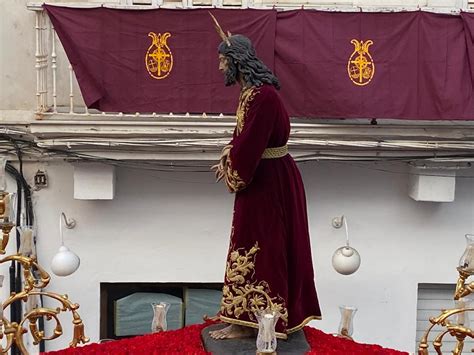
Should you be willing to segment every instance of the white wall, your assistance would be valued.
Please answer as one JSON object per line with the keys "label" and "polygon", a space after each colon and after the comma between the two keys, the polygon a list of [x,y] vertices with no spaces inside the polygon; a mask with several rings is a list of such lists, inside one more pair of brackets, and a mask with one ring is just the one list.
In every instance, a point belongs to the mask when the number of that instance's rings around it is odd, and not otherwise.
{"label": "white wall", "polygon": [[[414,351],[415,340],[417,283],[455,283],[457,274],[455,268],[464,248],[464,233],[474,232],[474,179],[457,179],[456,200],[452,203],[413,202],[407,195],[407,175],[374,170],[385,169],[401,172],[405,170],[401,165],[387,165],[313,162],[300,165],[307,192],[314,264],[318,291],[324,318],[311,324],[327,332],[336,332],[340,318],[338,304],[351,304],[359,308],[355,318],[355,339],[360,342],[374,343],[407,351]],[[59,244],[58,218],[61,210],[77,221],[77,228],[65,232],[66,244],[82,258],[81,268],[74,274],[65,278],[53,277],[49,290],[69,294],[70,298],[81,305],[80,313],[85,322],[87,335],[96,341],[99,333],[99,282],[221,282],[223,278],[232,207],[232,196],[225,192],[224,186],[215,184],[211,173],[172,173],[132,170],[121,168],[117,171],[116,199],[112,201],[79,201],[73,199],[73,169],[68,163],[40,165],[47,170],[51,186],[35,193],[35,209],[38,226],[38,254],[41,263],[50,271],[49,263]],[[348,219],[352,245],[359,250],[362,257],[361,269],[352,276],[343,276],[336,273],[331,266],[331,253],[345,242],[344,231],[331,228],[332,218],[344,214]],[[63,348],[68,344],[71,331],[69,318],[64,317],[65,335],[58,340],[47,343],[47,350]],[[32,164],[25,169],[30,179],[38,167]]]}
{"label": "white wall", "polygon": [[2,16],[0,23],[0,110],[22,110],[35,108],[36,79],[35,64],[35,20],[34,13],[26,9],[26,0],[10,0],[8,1],[0,1],[0,12]]}
{"label": "white wall", "polygon": [[[362,168],[342,163],[309,163],[301,165],[307,193],[317,284],[324,320],[312,324],[328,332],[335,332],[339,321],[338,304],[352,304],[359,308],[355,321],[355,339],[414,352],[417,284],[421,282],[453,283],[456,279],[456,265],[464,247],[463,234],[474,231],[474,179],[457,179],[456,200],[452,203],[425,203],[412,201],[407,195],[407,176],[374,170],[377,166],[371,164]],[[61,279],[54,277],[48,289],[57,292],[68,293],[73,300],[81,304],[80,312],[85,322],[87,334],[95,341],[99,333],[99,282],[131,282],[175,281],[184,282],[220,282],[223,278],[232,207],[232,196],[227,194],[223,186],[214,184],[212,175],[203,173],[187,174],[137,171],[118,169],[116,197],[113,201],[78,201],[73,199],[73,169],[68,163],[43,165],[50,177],[50,186],[34,194],[38,231],[38,252],[40,263],[49,270],[49,263],[59,244],[58,218],[61,210],[77,220],[77,228],[65,231],[66,243],[83,258],[81,268],[70,277]],[[26,9],[26,0],[0,1],[3,19],[0,23],[0,110],[34,110],[36,89],[34,13]],[[347,215],[353,245],[362,255],[361,269],[353,276],[339,276],[331,267],[331,256],[335,249],[344,243],[344,232],[331,227],[332,217]],[[65,335],[55,341],[47,343],[48,350],[66,347],[71,334],[70,317],[63,318]],[[59,90],[65,101],[68,94],[68,80],[61,80]],[[25,169],[30,180],[38,165],[28,163]],[[1,292],[4,300],[8,292],[8,279]],[[359,1],[361,6],[375,3],[371,0]],[[394,5],[393,1],[380,1],[380,5]],[[0,272],[7,274],[7,265],[3,265]],[[451,6],[454,1],[446,0],[443,4]],[[64,78],[65,66],[59,69]],[[10,179],[9,190],[15,189]],[[384,166],[393,170],[401,167]]]}
{"label": "white wall", "polygon": [[[371,169],[403,171],[400,167],[369,164],[364,168],[336,163],[332,164],[305,165],[301,167],[306,185],[313,238],[313,248],[318,289],[325,314],[322,329],[329,332],[336,329],[340,318],[336,309],[338,304],[353,304],[359,308],[355,321],[355,339],[364,342],[375,343],[408,351],[414,351],[416,320],[417,284],[426,282],[441,283],[455,283],[457,262],[464,249],[464,234],[474,231],[474,179],[457,179],[456,200],[452,203],[430,203],[412,201],[407,194],[407,175],[383,172]],[[330,260],[333,251],[344,242],[343,230],[334,230],[330,224],[332,217],[345,214],[348,218],[352,244],[362,255],[362,263],[358,272],[351,276],[338,275],[331,267]]]}

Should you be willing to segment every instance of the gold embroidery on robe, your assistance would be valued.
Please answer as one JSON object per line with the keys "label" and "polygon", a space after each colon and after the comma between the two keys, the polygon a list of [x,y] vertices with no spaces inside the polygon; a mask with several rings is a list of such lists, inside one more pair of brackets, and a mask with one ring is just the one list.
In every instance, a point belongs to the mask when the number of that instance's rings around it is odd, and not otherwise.
{"label": "gold embroidery on robe", "polygon": [[[256,95],[259,91],[258,88],[253,87],[249,87],[242,90],[240,95],[238,109],[237,107],[236,118],[237,122],[236,127],[236,135],[238,135],[242,132],[244,125],[245,121],[245,117],[249,108],[250,103],[252,102]],[[225,175],[225,182],[230,192],[234,193],[243,189],[246,187],[246,184],[235,169],[233,169],[232,164],[229,152],[225,161],[225,167],[224,171]]]}
{"label": "gold embroidery on robe", "polygon": [[254,246],[247,252],[241,248],[231,251],[227,262],[226,275],[226,284],[223,288],[223,296],[221,304],[221,314],[225,317],[232,317],[239,318],[242,314],[247,313],[250,320],[257,322],[254,313],[258,310],[263,310],[269,308],[280,313],[280,319],[286,326],[288,321],[288,312],[285,306],[285,301],[280,297],[270,297],[270,288],[267,282],[254,280],[255,268],[255,260],[256,254],[259,249],[257,241]]}
{"label": "gold embroidery on robe", "polygon": [[238,109],[237,107],[236,118],[237,122],[236,131],[237,136],[242,132],[244,125],[245,121],[245,117],[251,102],[255,97],[258,92],[258,89],[254,87],[243,89],[240,95]]}
{"label": "gold embroidery on robe", "polygon": [[246,187],[246,183],[243,180],[239,175],[237,171],[233,169],[232,164],[232,162],[229,155],[226,160],[225,177],[225,182],[228,188],[231,193],[234,193],[241,190]]}

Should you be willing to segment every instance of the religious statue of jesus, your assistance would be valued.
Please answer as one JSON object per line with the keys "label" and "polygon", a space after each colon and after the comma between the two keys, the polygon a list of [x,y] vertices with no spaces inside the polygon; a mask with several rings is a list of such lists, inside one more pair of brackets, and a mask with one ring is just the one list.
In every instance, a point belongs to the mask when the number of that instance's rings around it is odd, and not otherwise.
{"label": "religious statue of jesus", "polygon": [[277,338],[286,339],[287,335],[300,329],[312,319],[322,319],[315,286],[304,188],[301,176],[294,160],[288,152],[287,143],[290,131],[290,120],[279,94],[280,82],[258,57],[250,39],[242,35],[225,34],[214,17],[215,25],[223,41],[218,47],[219,69],[224,74],[226,86],[237,84],[242,88],[236,115],[237,121],[232,140],[223,149],[219,163],[214,166],[217,180],[223,180],[231,193],[235,193],[233,217],[222,298],[219,316],[220,320],[229,324],[225,328],[211,332],[210,336],[215,339],[237,338],[250,336],[258,326],[256,312],[267,309],[277,312],[280,316],[276,326]]}

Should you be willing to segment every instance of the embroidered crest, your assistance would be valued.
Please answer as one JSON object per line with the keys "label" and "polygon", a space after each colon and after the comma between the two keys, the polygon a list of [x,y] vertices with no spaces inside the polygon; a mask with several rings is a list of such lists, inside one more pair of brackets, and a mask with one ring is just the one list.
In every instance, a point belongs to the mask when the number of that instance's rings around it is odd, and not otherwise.
{"label": "embroidered crest", "polygon": [[155,79],[163,79],[167,77],[170,73],[173,67],[173,56],[169,47],[167,43],[168,38],[172,35],[168,32],[163,34],[151,32],[147,35],[152,38],[152,43],[148,49],[146,54],[145,59],[146,68],[151,77]]}
{"label": "embroidered crest", "polygon": [[372,79],[374,75],[375,71],[375,65],[371,55],[369,52],[369,47],[373,44],[373,40],[359,41],[353,38],[351,42],[354,46],[354,50],[348,61],[347,68],[349,77],[354,84],[360,86],[364,86],[368,84]]}

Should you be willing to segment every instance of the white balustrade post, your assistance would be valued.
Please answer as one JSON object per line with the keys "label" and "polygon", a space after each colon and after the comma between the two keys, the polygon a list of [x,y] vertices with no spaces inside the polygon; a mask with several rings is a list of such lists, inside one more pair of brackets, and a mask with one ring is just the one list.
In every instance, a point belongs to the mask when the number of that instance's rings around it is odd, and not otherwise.
{"label": "white balustrade post", "polygon": [[48,91],[47,88],[47,83],[48,61],[48,55],[47,36],[46,36],[48,28],[47,27],[47,21],[48,19],[45,11],[43,10],[41,13],[41,52],[42,57],[41,58],[41,89],[42,103],[43,111],[47,111],[48,107],[47,96]]}
{"label": "white balustrade post", "polygon": [[35,14],[35,31],[36,37],[35,60],[36,78],[37,80],[36,87],[37,107],[37,111],[41,112],[42,111],[41,106],[40,87],[41,89],[40,76],[40,30],[40,19],[41,15],[40,11],[36,11]]}
{"label": "white balustrade post", "polygon": [[48,57],[47,48],[45,43],[46,39],[44,33],[47,29],[46,24],[46,16],[43,10],[35,12],[35,17],[36,19],[35,24],[36,38],[35,61],[36,76],[37,82],[36,86],[37,108],[37,112],[45,112],[47,109],[47,77]]}
{"label": "white balustrade post", "polygon": [[74,101],[73,82],[74,74],[72,66],[69,62],[69,73],[70,91],[70,95],[69,93],[70,101],[70,109],[69,113],[72,114],[74,113]]}
{"label": "white balustrade post", "polygon": [[56,41],[56,33],[53,25],[51,25],[51,40],[52,44],[51,57],[52,66],[51,64],[52,72],[52,87],[53,107],[53,112],[57,114],[57,62]]}

